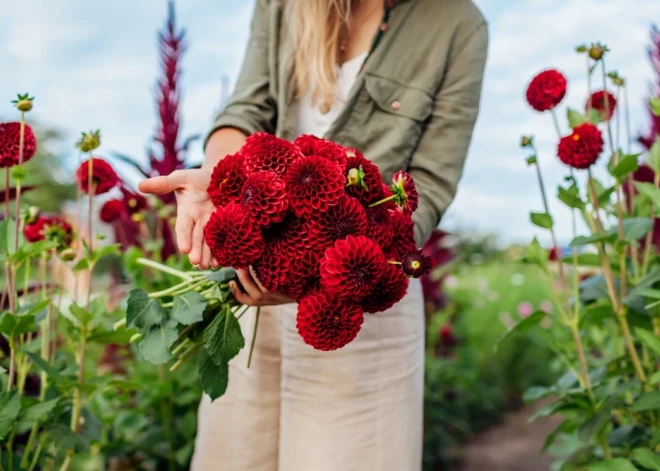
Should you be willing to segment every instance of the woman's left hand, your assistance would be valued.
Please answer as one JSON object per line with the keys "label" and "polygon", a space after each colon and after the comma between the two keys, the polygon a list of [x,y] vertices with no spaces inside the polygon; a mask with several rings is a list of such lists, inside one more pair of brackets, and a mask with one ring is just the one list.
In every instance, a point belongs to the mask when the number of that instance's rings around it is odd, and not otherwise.
{"label": "woman's left hand", "polygon": [[230,282],[230,288],[236,301],[249,306],[258,306],[279,305],[295,303],[295,299],[283,294],[269,291],[263,287],[257,278],[250,270],[244,269],[237,269],[237,276],[245,291],[243,293],[236,282]]}

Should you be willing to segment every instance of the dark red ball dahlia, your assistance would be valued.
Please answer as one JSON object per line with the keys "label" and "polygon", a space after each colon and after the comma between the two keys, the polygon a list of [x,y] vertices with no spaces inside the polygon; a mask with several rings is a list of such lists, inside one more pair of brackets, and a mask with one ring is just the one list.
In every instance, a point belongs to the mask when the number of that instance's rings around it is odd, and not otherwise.
{"label": "dark red ball dahlia", "polygon": [[385,311],[401,300],[406,294],[409,283],[408,279],[399,266],[390,264],[389,263],[382,273],[377,283],[371,292],[362,302],[362,306],[365,312],[370,313],[376,313]]}
{"label": "dark red ball dahlia", "polygon": [[260,133],[258,133],[247,140],[241,151],[244,157],[245,167],[248,172],[269,171],[282,175],[291,163],[303,155],[297,146],[283,139],[273,136],[264,136]]}
{"label": "dark red ball dahlia", "polygon": [[384,252],[389,260],[401,261],[406,254],[416,251],[417,249],[414,232],[414,223],[409,215],[396,210],[390,210],[390,222],[393,236],[390,244],[385,248]]}
{"label": "dark red ball dahlia", "polygon": [[567,91],[567,81],[564,75],[556,70],[552,69],[541,72],[533,79],[526,90],[526,98],[531,107],[537,111],[543,112],[554,109],[558,105],[559,105],[565,96]]}
{"label": "dark red ball dahlia", "polygon": [[383,181],[379,169],[370,161],[361,156],[349,158],[345,168],[347,182],[345,190],[347,194],[356,198],[362,203],[367,205],[384,198],[383,193]]}
{"label": "dark red ball dahlia", "polygon": [[434,262],[432,258],[423,254],[421,249],[414,252],[405,254],[400,264],[405,275],[415,278],[419,278],[430,273],[430,272],[434,266]]}
{"label": "dark red ball dahlia", "polygon": [[369,295],[378,281],[382,272],[387,268],[388,263],[381,249],[376,242],[364,236],[349,236],[345,239],[337,241],[334,246],[327,249],[322,257],[320,269],[322,287],[328,295],[343,299],[350,299],[354,302],[359,302]]}
{"label": "dark red ball dahlia", "polygon": [[390,219],[390,213],[385,205],[379,205],[371,208],[367,207],[365,210],[367,218],[367,230],[365,235],[375,241],[382,247],[386,247],[391,243],[393,235],[392,226]]}
{"label": "dark red ball dahlia", "polygon": [[304,342],[317,350],[330,351],[341,348],[354,340],[361,328],[364,319],[363,312],[359,305],[351,303],[342,303],[328,297],[324,294],[320,293],[302,299],[299,304],[296,323],[298,331]]}
{"label": "dark red ball dahlia", "polygon": [[276,173],[268,171],[259,171],[248,175],[244,182],[240,198],[240,203],[247,215],[258,225],[265,226],[282,221],[289,204],[285,189],[285,185],[283,181]]}
{"label": "dark red ball dahlia", "polygon": [[[19,164],[20,150],[20,134],[21,122],[9,122],[7,123],[0,123],[0,168],[4,168]],[[36,153],[37,145],[36,139],[30,126],[24,125],[24,139],[22,161],[26,162],[32,158]]]}
{"label": "dark red ball dahlia", "polygon": [[217,163],[213,170],[207,191],[211,200],[216,207],[239,201],[246,175],[242,153],[236,153],[225,157]]}
{"label": "dark red ball dahlia", "polygon": [[304,253],[291,261],[290,268],[286,284],[283,291],[294,299],[299,300],[310,295],[319,293],[321,289],[320,260],[320,255],[311,250]]}
{"label": "dark red ball dahlia", "polygon": [[[111,165],[105,160],[98,158],[92,158],[82,163],[76,171],[76,180],[80,189],[85,193],[89,194],[91,189],[95,195],[106,193],[118,185],[119,181],[119,177]],[[92,188],[89,187],[89,169],[91,161],[91,167],[92,179],[91,177]]]}
{"label": "dark red ball dahlia", "polygon": [[253,268],[258,279],[264,288],[273,292],[281,291],[285,284],[289,273],[289,269],[291,261],[290,259],[281,255],[272,253],[268,251],[253,264]]}
{"label": "dark red ball dahlia", "polygon": [[571,167],[578,169],[584,169],[588,168],[596,162],[603,151],[604,143],[603,137],[601,132],[595,125],[588,123],[584,123],[574,128],[572,134],[564,137],[560,140],[558,147],[558,156],[563,163]]}
{"label": "dark red ball dahlia", "polygon": [[147,199],[140,194],[126,191],[124,193],[124,199],[127,212],[132,215],[137,214],[148,208],[148,204]]}
{"label": "dark red ball dahlia", "polygon": [[317,213],[327,211],[329,207],[335,205],[344,194],[345,179],[341,167],[322,157],[316,156],[311,156],[299,159],[291,165],[283,177],[292,210],[298,217],[307,218]]}
{"label": "dark red ball dahlia", "polygon": [[323,157],[343,167],[346,165],[347,159],[346,149],[343,147],[331,141],[319,138],[312,135],[300,135],[293,143],[298,146],[304,156],[310,156],[314,155]]}
{"label": "dark red ball dahlia", "polygon": [[73,239],[73,230],[70,224],[60,217],[56,216],[49,217],[40,215],[34,223],[26,225],[23,232],[24,236],[27,241],[32,243],[44,240],[53,241],[57,243],[60,250],[69,247]]}
{"label": "dark red ball dahlia", "polygon": [[124,201],[117,199],[112,199],[105,202],[101,208],[100,213],[100,220],[106,223],[111,223],[118,219],[121,215],[124,210]]}
{"label": "dark red ball dahlia", "polygon": [[419,198],[415,183],[408,173],[400,171],[393,174],[393,183],[391,189],[395,196],[394,200],[404,213],[412,213],[417,209]]}
{"label": "dark red ball dahlia", "polygon": [[307,226],[306,222],[289,213],[283,221],[272,225],[264,229],[263,236],[269,252],[280,254],[292,260],[298,258],[303,254],[313,248],[314,244],[309,240]]}
{"label": "dark red ball dahlia", "polygon": [[354,198],[344,195],[337,204],[329,208],[326,212],[319,213],[309,219],[308,232],[310,241],[322,248],[323,250],[329,246],[333,245],[335,241],[343,239],[350,235],[356,236],[365,235],[368,225],[367,217],[364,209],[360,203]]}
{"label": "dark red ball dahlia", "polygon": [[225,206],[216,208],[204,229],[204,237],[216,261],[223,266],[230,266],[236,268],[244,268],[255,262],[264,252],[264,241],[258,226],[253,222],[240,205],[230,203]]}
{"label": "dark red ball dahlia", "polygon": [[604,90],[600,90],[595,92],[589,97],[585,106],[585,110],[594,109],[600,113],[602,121],[609,121],[612,117],[615,111],[617,105],[617,101],[614,95]]}

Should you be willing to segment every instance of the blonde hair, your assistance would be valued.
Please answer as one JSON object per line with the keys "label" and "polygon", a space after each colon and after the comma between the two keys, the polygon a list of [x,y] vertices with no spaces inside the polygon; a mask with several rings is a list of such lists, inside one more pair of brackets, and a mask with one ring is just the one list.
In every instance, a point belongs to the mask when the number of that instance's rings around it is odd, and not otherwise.
{"label": "blonde hair", "polygon": [[296,51],[293,60],[293,75],[297,93],[299,97],[311,90],[313,103],[317,105],[322,109],[329,109],[335,100],[336,68],[340,50],[340,39],[348,26],[351,15],[351,7],[353,0],[287,0],[287,6],[289,21],[296,46]]}

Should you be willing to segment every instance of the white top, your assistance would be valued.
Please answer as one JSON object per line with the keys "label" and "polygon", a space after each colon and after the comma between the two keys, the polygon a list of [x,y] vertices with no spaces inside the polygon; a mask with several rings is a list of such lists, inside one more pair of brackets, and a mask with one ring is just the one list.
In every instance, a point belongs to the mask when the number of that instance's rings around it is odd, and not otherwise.
{"label": "white top", "polygon": [[301,99],[298,108],[296,135],[311,134],[321,138],[323,137],[342,110],[361,67],[368,53],[364,53],[348,61],[337,67],[336,99],[330,110],[324,114],[320,111],[318,105],[313,105],[311,97],[311,90],[306,93]]}

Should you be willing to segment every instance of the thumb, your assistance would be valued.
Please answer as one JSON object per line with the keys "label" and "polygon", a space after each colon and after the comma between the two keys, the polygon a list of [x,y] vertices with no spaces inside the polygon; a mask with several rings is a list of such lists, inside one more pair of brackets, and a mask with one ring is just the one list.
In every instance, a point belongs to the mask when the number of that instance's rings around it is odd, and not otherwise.
{"label": "thumb", "polygon": [[139,190],[144,193],[158,195],[166,194],[177,190],[183,186],[184,182],[184,178],[182,174],[177,172],[174,172],[167,176],[158,176],[141,181],[138,185]]}

